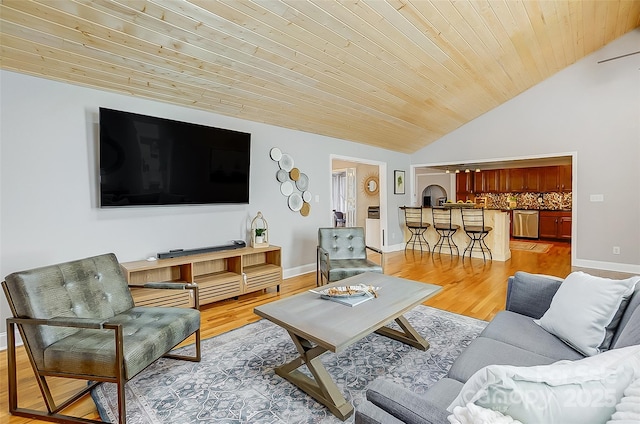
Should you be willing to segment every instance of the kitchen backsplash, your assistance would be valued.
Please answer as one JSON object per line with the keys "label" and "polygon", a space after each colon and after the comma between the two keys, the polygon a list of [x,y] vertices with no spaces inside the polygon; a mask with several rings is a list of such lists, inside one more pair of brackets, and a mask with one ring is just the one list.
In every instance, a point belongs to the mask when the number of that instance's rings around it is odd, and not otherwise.
{"label": "kitchen backsplash", "polygon": [[[551,210],[572,209],[572,192],[552,192],[550,193],[483,193],[475,196],[486,198],[486,208],[507,209],[538,209]],[[516,200],[516,207],[510,206],[509,200]]]}

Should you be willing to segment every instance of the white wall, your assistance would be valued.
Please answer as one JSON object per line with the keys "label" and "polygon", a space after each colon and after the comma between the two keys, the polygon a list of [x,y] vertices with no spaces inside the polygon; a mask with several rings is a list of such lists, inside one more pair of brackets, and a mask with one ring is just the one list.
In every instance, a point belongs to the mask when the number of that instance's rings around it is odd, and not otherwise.
{"label": "white wall", "polygon": [[[347,156],[385,162],[392,169],[408,169],[410,156],[360,144],[223,116],[178,106],[56,82],[0,70],[1,95],[0,171],[0,277],[16,271],[108,252],[115,252],[120,261],[138,260],[170,249],[203,247],[222,244],[234,239],[248,239],[247,227],[258,211],[262,211],[269,225],[271,243],[282,247],[285,276],[314,270],[318,227],[332,225],[330,210],[331,154],[339,153]],[[104,107],[249,132],[252,137],[250,205],[160,207],[103,209],[97,207],[97,175],[98,107]],[[310,177],[309,189],[314,196],[309,218],[290,210],[276,180],[277,163],[268,158],[271,147],[278,147],[293,157],[296,166]],[[8,308],[4,296],[0,296],[0,333],[4,331]],[[403,196],[394,196],[391,191],[388,207],[393,208],[408,202]],[[396,214],[389,214],[389,228],[401,228]],[[402,232],[396,231],[396,239],[389,240],[389,245],[402,242]]]}
{"label": "white wall", "polygon": [[[640,28],[605,46],[593,54],[421,150],[412,156],[412,164],[449,163],[549,155],[576,152],[577,161],[574,165],[574,241],[575,265],[640,273],[640,54],[600,64],[598,61],[636,51],[640,43]],[[590,194],[603,194],[605,201],[600,203],[590,201]],[[620,246],[620,256],[612,253],[613,246]]]}

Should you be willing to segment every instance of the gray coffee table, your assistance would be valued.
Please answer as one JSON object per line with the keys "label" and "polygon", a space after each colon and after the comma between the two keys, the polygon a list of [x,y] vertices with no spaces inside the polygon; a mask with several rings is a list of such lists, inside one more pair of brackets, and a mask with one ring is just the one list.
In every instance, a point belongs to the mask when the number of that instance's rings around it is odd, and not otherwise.
{"label": "gray coffee table", "polygon": [[[403,315],[441,290],[440,286],[412,281],[376,273],[365,273],[321,287],[364,284],[379,287],[378,297],[352,307],[329,300],[321,299],[318,294],[307,292],[259,306],[253,310],[256,314],[271,321],[287,330],[300,354],[298,358],[275,369],[276,373],[297,386],[318,401],[329,408],[334,415],[345,421],[353,412],[353,406],[348,403],[320,361],[319,356],[327,351],[338,353],[373,332],[401,341],[422,350],[428,350],[429,343],[413,328]],[[309,377],[296,369],[305,364],[314,378]],[[401,332],[384,326],[394,320],[400,326]]]}

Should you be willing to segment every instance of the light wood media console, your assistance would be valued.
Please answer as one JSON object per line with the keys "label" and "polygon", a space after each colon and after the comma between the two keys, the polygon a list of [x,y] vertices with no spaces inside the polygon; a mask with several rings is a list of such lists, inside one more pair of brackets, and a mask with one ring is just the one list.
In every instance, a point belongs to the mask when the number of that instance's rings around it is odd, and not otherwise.
{"label": "light wood media console", "polygon": [[[142,284],[150,282],[180,282],[197,283],[199,287],[199,300],[201,305],[276,286],[278,290],[282,280],[281,249],[278,245],[259,248],[248,247],[152,261],[146,260],[122,263],[121,267],[129,284]],[[137,306],[180,306],[187,302],[187,297],[177,296],[175,290],[159,290],[136,288],[131,290]]]}

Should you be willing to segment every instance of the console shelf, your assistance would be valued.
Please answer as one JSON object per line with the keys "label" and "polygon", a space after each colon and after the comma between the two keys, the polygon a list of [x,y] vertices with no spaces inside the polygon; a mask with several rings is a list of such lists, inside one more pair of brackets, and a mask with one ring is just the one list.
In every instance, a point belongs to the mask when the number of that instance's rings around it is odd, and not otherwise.
{"label": "console shelf", "polygon": [[[129,284],[140,284],[155,282],[197,283],[199,287],[199,299],[201,305],[238,296],[243,294],[274,287],[278,289],[282,281],[281,249],[278,245],[258,248],[249,247],[152,261],[139,261],[122,263],[121,267]],[[190,300],[187,295],[171,290],[157,290],[133,288],[132,293],[137,306],[178,306],[190,304]]]}

